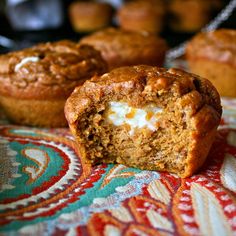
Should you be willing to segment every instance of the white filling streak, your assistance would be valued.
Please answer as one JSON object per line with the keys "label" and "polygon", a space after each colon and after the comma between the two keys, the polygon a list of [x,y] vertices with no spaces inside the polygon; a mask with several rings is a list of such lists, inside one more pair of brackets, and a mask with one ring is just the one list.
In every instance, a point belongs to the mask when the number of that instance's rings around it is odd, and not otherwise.
{"label": "white filling streak", "polygon": [[[108,119],[116,126],[127,124],[129,125],[131,129],[129,132],[130,136],[134,134],[134,129],[137,128],[141,128],[146,127],[153,131],[157,130],[156,123],[158,120],[157,114],[163,111],[162,110],[162,109],[157,107],[151,106],[147,106],[142,109],[134,108],[130,107],[127,103],[121,102],[111,102],[109,103],[110,107],[108,115]],[[148,114],[152,113],[151,117],[148,118]],[[129,114],[130,114],[133,113],[129,118]]]}
{"label": "white filling streak", "polygon": [[40,58],[35,56],[33,57],[27,57],[21,60],[21,63],[20,61],[17,65],[16,63],[15,70],[16,72],[25,64],[29,62],[36,62],[40,60]]}

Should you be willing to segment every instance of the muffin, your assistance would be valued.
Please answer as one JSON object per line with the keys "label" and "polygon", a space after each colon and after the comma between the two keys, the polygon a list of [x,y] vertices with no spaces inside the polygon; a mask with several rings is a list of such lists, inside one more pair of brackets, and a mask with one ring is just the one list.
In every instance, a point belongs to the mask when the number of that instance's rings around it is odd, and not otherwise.
{"label": "muffin", "polygon": [[174,31],[183,32],[195,32],[199,30],[204,26],[210,21],[212,15],[211,14],[214,6],[213,3],[215,1],[203,0],[172,0],[169,5],[169,11],[171,16],[170,19],[170,29],[171,27]]}
{"label": "muffin", "polygon": [[145,32],[137,32],[127,31],[113,28],[109,28],[94,33],[81,39],[79,44],[87,44],[92,46],[99,50],[108,64],[110,70],[117,67],[124,66],[142,64],[153,65],[158,66],[162,66],[165,57],[165,53],[167,49],[167,45],[165,41],[159,37],[149,33]]}
{"label": "muffin", "polygon": [[219,92],[223,96],[236,97],[236,30],[226,29],[220,29],[215,31],[200,33],[195,36],[188,44],[186,50],[186,55],[190,70],[194,73],[198,74],[210,80],[215,86]]}
{"label": "muffin", "polygon": [[117,12],[117,17],[118,23],[121,28],[126,30],[139,31],[146,31],[155,33],[159,33],[162,30],[165,13],[165,6],[161,0],[151,0],[147,1],[143,0],[136,0],[138,1],[133,1],[123,4]]}
{"label": "muffin", "polygon": [[110,4],[101,2],[84,2],[74,1],[69,7],[69,18],[73,28],[76,32],[89,32],[97,30],[109,25],[111,23],[113,12],[112,6]]}
{"label": "muffin", "polygon": [[192,74],[176,69],[166,69],[143,65],[138,66],[117,68],[101,76],[96,76],[77,87],[68,99],[65,106],[65,112],[71,131],[75,138],[82,158],[93,164],[102,163],[119,163],[129,166],[149,170],[169,171],[177,174],[181,177],[189,177],[202,165],[206,158],[216,134],[216,129],[219,124],[222,112],[219,94],[209,81]]}
{"label": "muffin", "polygon": [[96,74],[102,74],[107,70],[107,66],[100,53],[90,46],[81,46],[73,42],[66,40],[52,43],[45,43],[23,50],[6,54],[0,56],[0,104],[4,110],[9,119],[15,123],[34,126],[55,127],[62,127],[67,125],[64,115],[64,105],[66,100],[75,87]]}

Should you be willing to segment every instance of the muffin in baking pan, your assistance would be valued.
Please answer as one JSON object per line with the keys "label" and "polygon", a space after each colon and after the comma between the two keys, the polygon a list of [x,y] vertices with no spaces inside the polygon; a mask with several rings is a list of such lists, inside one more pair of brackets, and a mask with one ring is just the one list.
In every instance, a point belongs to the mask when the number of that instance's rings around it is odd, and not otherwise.
{"label": "muffin in baking pan", "polygon": [[81,46],[71,41],[64,40],[59,42],[49,43],[43,43],[30,48],[19,51],[13,52],[0,56],[0,103],[8,118],[15,123],[27,125],[49,127],[62,127],[68,125],[64,116],[64,105],[66,100],[75,87],[96,74],[102,74],[107,71],[107,64],[102,58],[99,52],[90,46]]}
{"label": "muffin in baking pan", "polygon": [[186,55],[190,70],[194,73],[198,74],[210,80],[214,85],[222,96],[236,97],[236,30],[232,29],[219,29],[214,31],[208,32],[203,32],[199,33],[191,40],[189,42],[186,49]]}
{"label": "muffin in baking pan", "polygon": [[91,80],[87,80],[82,86],[78,86],[67,100],[65,108],[65,114],[72,132],[76,140],[81,156],[91,164],[104,163],[119,163],[129,166],[152,170],[168,171],[177,174],[182,177],[189,177],[200,168],[205,160],[216,134],[217,127],[222,113],[219,94],[209,81],[192,74],[176,69],[167,69],[143,65],[138,66],[120,67],[100,76],[94,76]]}
{"label": "muffin in baking pan", "polygon": [[165,54],[168,48],[165,40],[153,34],[146,32],[135,32],[123,30],[112,28],[108,28],[84,37],[80,40],[80,44],[87,44],[92,46],[101,52],[102,55],[108,64],[110,70],[111,69],[122,66],[137,65],[142,64],[158,66],[162,66],[165,58]]}

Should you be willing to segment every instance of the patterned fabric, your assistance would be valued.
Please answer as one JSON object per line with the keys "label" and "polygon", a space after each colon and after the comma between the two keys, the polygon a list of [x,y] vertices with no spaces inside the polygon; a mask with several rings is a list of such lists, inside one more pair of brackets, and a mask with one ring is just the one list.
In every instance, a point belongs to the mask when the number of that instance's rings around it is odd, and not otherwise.
{"label": "patterned fabric", "polygon": [[236,235],[236,100],[228,99],[223,99],[224,110],[222,122],[206,163],[199,173],[190,178],[182,179],[173,174],[150,171],[145,171],[120,165],[101,165],[93,167],[84,163],[80,156],[72,137],[67,129],[39,129],[9,125],[0,114],[0,235],[108,235],[133,235]]}

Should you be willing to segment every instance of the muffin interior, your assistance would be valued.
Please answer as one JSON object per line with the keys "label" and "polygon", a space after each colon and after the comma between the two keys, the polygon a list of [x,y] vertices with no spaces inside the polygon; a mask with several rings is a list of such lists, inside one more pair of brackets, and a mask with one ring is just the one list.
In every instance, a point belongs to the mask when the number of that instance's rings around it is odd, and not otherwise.
{"label": "muffin interior", "polygon": [[184,172],[185,160],[188,151],[191,129],[187,128],[186,118],[184,112],[176,108],[175,103],[171,102],[167,102],[157,105],[153,103],[146,104],[142,107],[133,107],[128,104],[128,101],[114,101],[112,100],[100,105],[99,108],[95,108],[88,113],[84,113],[83,116],[77,126],[77,133],[80,133],[79,137],[81,138],[80,142],[84,143],[87,154],[87,158],[93,163],[100,163],[101,161],[107,163],[121,163],[133,166],[137,166],[143,169],[156,169],[158,168],[173,172]]}

